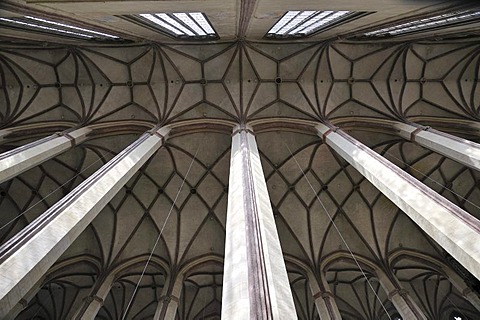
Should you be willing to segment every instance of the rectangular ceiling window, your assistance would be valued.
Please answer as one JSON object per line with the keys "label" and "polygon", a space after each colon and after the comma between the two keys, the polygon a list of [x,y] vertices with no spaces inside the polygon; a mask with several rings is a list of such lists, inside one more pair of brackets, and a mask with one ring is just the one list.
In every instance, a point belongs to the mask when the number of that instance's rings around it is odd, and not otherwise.
{"label": "rectangular ceiling window", "polygon": [[364,12],[340,11],[288,11],[268,32],[266,35],[267,38],[296,38],[309,36],[322,30],[325,30],[345,22],[355,17],[365,14]]}
{"label": "rectangular ceiling window", "polygon": [[157,13],[141,14],[133,16],[127,16],[126,18],[134,22],[142,24],[173,37],[183,39],[204,40],[213,40],[218,39],[218,35],[215,31],[204,13],[198,12],[193,12],[191,13]]}
{"label": "rectangular ceiling window", "polygon": [[47,19],[31,16],[24,16],[22,17],[0,17],[0,25],[13,28],[42,32],[57,35],[90,40],[117,40],[121,38],[114,35],[89,29],[68,24],[54,21]]}
{"label": "rectangular ceiling window", "polygon": [[363,36],[370,37],[387,37],[403,35],[417,32],[433,30],[450,26],[465,24],[473,22],[480,22],[480,11],[468,10],[463,11],[458,11],[432,16],[425,18],[402,23],[401,24],[393,25],[364,33]]}

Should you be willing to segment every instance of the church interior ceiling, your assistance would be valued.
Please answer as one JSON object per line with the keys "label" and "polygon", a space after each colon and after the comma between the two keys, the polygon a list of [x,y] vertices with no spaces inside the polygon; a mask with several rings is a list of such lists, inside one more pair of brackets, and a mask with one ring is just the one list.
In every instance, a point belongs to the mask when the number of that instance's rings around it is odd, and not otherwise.
{"label": "church interior ceiling", "polygon": [[[334,294],[343,319],[389,319],[375,295],[379,296],[391,317],[397,311],[378,282],[377,270],[396,276],[429,319],[449,320],[450,313],[456,310],[470,319],[480,318],[479,312],[465,300],[442,271],[442,265],[455,265],[441,248],[366,179],[322,141],[309,127],[316,122],[329,122],[341,128],[476,218],[480,218],[480,173],[398,136],[391,125],[396,122],[415,122],[480,142],[480,44],[476,41],[420,41],[398,42],[312,41],[299,43],[238,40],[209,44],[172,43],[73,45],[52,44],[46,45],[8,43],[0,45],[0,128],[11,132],[0,143],[1,153],[66,129],[89,125],[93,130],[87,141],[0,185],[0,244],[7,241],[145,132],[159,123],[173,127],[166,144],[138,171],[51,269],[17,319],[68,319],[77,310],[98,280],[117,269],[115,281],[97,319],[119,319],[127,309],[127,319],[151,319],[168,277],[186,271],[177,314],[177,319],[215,319],[220,316],[231,138],[232,129],[236,123],[249,123],[255,132],[267,185],[299,319],[319,319],[308,285],[308,272],[324,279]],[[160,241],[146,270],[144,266],[161,231]],[[456,265],[469,285],[476,285],[469,274]],[[350,257],[349,249],[360,259],[361,271]],[[126,309],[135,290],[134,302]],[[333,226],[332,219],[339,228],[340,235]]]}

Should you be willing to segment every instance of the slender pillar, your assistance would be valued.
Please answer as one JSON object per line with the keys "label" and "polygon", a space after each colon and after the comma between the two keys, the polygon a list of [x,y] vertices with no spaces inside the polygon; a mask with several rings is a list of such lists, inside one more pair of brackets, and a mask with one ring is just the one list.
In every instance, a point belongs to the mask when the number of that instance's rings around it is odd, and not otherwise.
{"label": "slender pillar", "polygon": [[420,308],[412,298],[407,290],[401,288],[400,284],[396,278],[392,275],[389,277],[381,270],[377,268],[375,272],[382,287],[387,294],[388,298],[392,303],[402,318],[403,319],[408,319],[427,320],[426,316]]}
{"label": "slender pillar", "polygon": [[115,279],[113,273],[104,278],[100,286],[91,293],[84,301],[80,308],[73,317],[73,319],[78,320],[90,320],[95,318],[103,304],[109,293]]}
{"label": "slender pillar", "polygon": [[4,320],[14,320],[28,305],[31,299],[33,299],[40,290],[42,287],[44,281],[44,277],[42,277],[22,299],[11,309],[5,317]]}
{"label": "slender pillar", "polygon": [[47,271],[68,248],[104,207],[137,171],[164,143],[164,138],[170,130],[166,128],[159,128],[145,134],[115,157],[66,196],[31,223],[14,237],[0,247],[0,318],[3,318]]}
{"label": "slender pillar", "polygon": [[153,319],[154,320],[174,320],[175,318],[178,306],[180,294],[181,294],[183,283],[183,275],[171,275],[167,280],[166,284],[162,291],[162,295],[159,300],[157,306]]}
{"label": "slender pillar", "polygon": [[468,300],[479,312],[480,310],[480,299],[470,288],[466,287],[462,292],[462,294],[466,300]]}
{"label": "slender pillar", "polygon": [[323,289],[321,289],[316,280],[313,275],[309,275],[309,282],[312,293],[317,311],[319,315],[321,320],[340,320],[342,319],[333,294],[330,290],[328,284],[325,279],[325,277],[322,277],[322,285]]}
{"label": "slender pillar", "polygon": [[463,297],[467,300],[480,312],[480,299],[477,294],[470,289],[462,278],[455,272],[447,266],[442,264],[441,267],[443,271],[452,285],[460,292],[462,293]]}
{"label": "slender pillar", "polygon": [[373,185],[402,210],[422,229],[476,277],[480,279],[480,221],[447,200],[378,154],[340,130],[321,124],[316,127],[319,134],[325,142],[369,180]]}
{"label": "slender pillar", "polygon": [[179,299],[177,296],[171,295],[162,295],[158,303],[156,311],[154,315],[153,320],[174,320],[175,318],[178,307]]}
{"label": "slender pillar", "polygon": [[254,135],[249,128],[242,127],[233,132],[231,155],[227,217],[223,292],[222,303],[222,319],[293,319],[297,318],[284,260],[279,240],[264,176]]}
{"label": "slender pillar", "polygon": [[393,126],[399,131],[399,135],[404,138],[427,148],[474,169],[480,170],[480,144],[475,143],[431,128],[414,124],[397,123]]}
{"label": "slender pillar", "polygon": [[8,180],[25,171],[37,166],[45,161],[58,155],[64,152],[73,146],[82,142],[87,139],[87,134],[91,132],[90,128],[86,127],[72,131],[66,130],[68,131],[60,132],[55,134],[4,153],[0,155],[0,183]]}

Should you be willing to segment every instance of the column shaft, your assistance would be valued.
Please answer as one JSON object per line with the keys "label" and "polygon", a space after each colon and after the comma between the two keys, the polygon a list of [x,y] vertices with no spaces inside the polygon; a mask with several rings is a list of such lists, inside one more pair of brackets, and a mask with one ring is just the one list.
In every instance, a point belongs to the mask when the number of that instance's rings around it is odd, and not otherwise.
{"label": "column shaft", "polygon": [[180,294],[181,294],[183,283],[183,275],[181,274],[179,275],[170,275],[162,292],[162,296],[158,302],[157,308],[153,318],[153,320],[174,320],[175,318],[178,306]]}
{"label": "column shaft", "polygon": [[402,288],[397,278],[392,274],[390,274],[390,277],[382,270],[376,267],[375,272],[382,287],[388,295],[388,299],[391,301],[402,318],[403,319],[410,319],[425,320],[427,319],[424,313],[411,297],[408,292],[408,291]]}
{"label": "column shaft", "polygon": [[394,127],[399,130],[399,135],[404,138],[413,142],[415,142],[429,149],[477,170],[480,170],[480,144],[475,143],[446,133],[435,130],[429,127],[418,126],[402,123],[397,123]]}
{"label": "column shaft", "polygon": [[163,145],[164,137],[168,133],[168,129],[162,128],[145,134],[106,164],[66,196],[40,216],[0,248],[0,319],[4,316],[31,288],[48,270],[123,186],[152,155]]}
{"label": "column shaft", "polygon": [[73,317],[73,319],[78,320],[87,320],[94,319],[98,313],[109,293],[111,289],[114,280],[114,276],[115,275],[111,274],[104,278],[100,286],[91,293],[85,300],[83,304]]}
{"label": "column shaft", "polygon": [[244,128],[233,134],[232,142],[227,215],[224,278],[222,306],[222,319],[297,319],[292,295],[288,279],[265,180],[255,139],[251,131]]}
{"label": "column shaft", "polygon": [[7,152],[0,154],[0,183],[8,180],[23,172],[28,170],[42,163],[47,160],[56,156],[64,152],[73,146],[86,140],[86,135],[92,131],[88,128],[82,128],[72,131],[67,131],[49,136],[39,140],[17,148]]}
{"label": "column shaft", "polygon": [[36,284],[32,286],[32,287],[26,295],[12,308],[4,318],[4,320],[12,320],[16,319],[19,314],[27,307],[31,299],[33,299],[40,290],[42,286],[44,281],[44,277],[42,277]]}
{"label": "column shaft", "polygon": [[379,190],[402,210],[422,229],[476,277],[480,279],[480,222],[471,215],[447,200],[378,154],[340,130],[334,130],[322,124],[317,126],[319,135],[323,137],[324,141],[363,175]]}
{"label": "column shaft", "polygon": [[313,273],[309,272],[308,277],[309,284],[312,294],[317,311],[319,315],[321,320],[341,320],[342,318],[335,300],[333,293],[330,292],[329,286],[325,278],[325,274],[322,273],[321,283],[322,289],[319,284]]}
{"label": "column shaft", "polygon": [[408,292],[402,289],[396,289],[389,293],[388,292],[388,297],[402,318],[403,319],[411,319],[426,320],[427,318],[418,306],[412,299]]}
{"label": "column shaft", "polygon": [[153,318],[153,320],[174,320],[176,315],[179,299],[173,296],[164,296],[161,301],[159,301],[158,307]]}
{"label": "column shaft", "polygon": [[94,319],[103,305],[104,302],[106,297],[104,298],[97,296],[99,295],[93,295],[95,296],[91,296],[87,297],[86,302],[88,304],[87,308],[83,311],[83,313],[76,318],[75,319],[89,320]]}
{"label": "column shaft", "polygon": [[333,294],[329,291],[319,292],[313,296],[316,308],[321,320],[338,320],[342,319],[334,298]]}
{"label": "column shaft", "polygon": [[450,283],[460,292],[462,293],[463,297],[467,300],[480,312],[480,298],[470,289],[462,278],[454,271],[449,267],[445,265],[441,265],[441,269],[445,274]]}
{"label": "column shaft", "polygon": [[470,288],[466,288],[462,293],[466,300],[467,299],[479,312],[480,310],[480,299]]}

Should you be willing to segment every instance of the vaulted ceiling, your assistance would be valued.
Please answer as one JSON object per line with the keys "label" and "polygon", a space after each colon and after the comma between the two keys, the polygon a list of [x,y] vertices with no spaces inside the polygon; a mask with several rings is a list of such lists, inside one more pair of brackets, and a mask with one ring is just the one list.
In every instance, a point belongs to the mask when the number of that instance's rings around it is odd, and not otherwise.
{"label": "vaulted ceiling", "polygon": [[[452,2],[432,1],[413,2],[383,1],[381,11],[377,0],[353,5],[346,1],[337,1],[330,9],[379,11],[299,42],[260,41],[268,28],[288,9],[318,9],[314,2],[212,1],[96,2],[37,1],[5,3],[4,9],[40,10],[47,15],[71,14],[66,18],[120,32],[125,39],[151,41],[155,43],[101,44],[61,41],[54,37],[1,28],[0,67],[0,128],[11,131],[1,142],[1,152],[65,129],[88,125],[94,129],[88,141],[0,185],[0,242],[6,241],[146,131],[159,123],[173,127],[166,146],[157,152],[104,209],[51,270],[19,318],[63,319],[71,317],[98,280],[115,269],[121,270],[97,318],[120,319],[139,281],[140,285],[127,318],[144,319],[152,317],[167,276],[199,260],[188,270],[178,308],[178,319],[214,319],[220,313],[231,135],[231,128],[238,122],[249,122],[254,129],[299,317],[303,319],[318,319],[308,285],[305,267],[312,271],[318,279],[323,272],[345,319],[389,319],[357,266],[353,263],[340,234],[354,254],[362,259],[362,267],[390,315],[396,312],[379,284],[372,265],[398,277],[430,319],[447,319],[452,310],[473,318],[480,315],[447,280],[438,267],[413,256],[423,255],[447,264],[444,251],[423,233],[413,222],[308,128],[316,122],[329,120],[453,202],[480,219],[480,173],[397,136],[391,126],[392,121],[413,121],[478,141],[480,109],[480,45],[474,40],[361,42],[331,39],[372,25],[453,6]],[[114,15],[181,10],[186,7],[206,13],[222,39],[215,44],[177,43],[163,35],[135,28]],[[141,272],[160,232],[160,242],[143,277]],[[238,39],[244,27],[246,40],[228,41]],[[455,35],[476,29],[469,25]],[[333,226],[332,219],[339,228],[340,235]],[[41,46],[30,40],[46,42]],[[245,26],[241,17],[249,17]]]}

